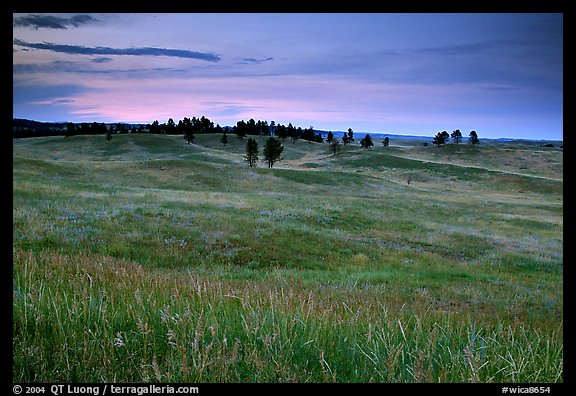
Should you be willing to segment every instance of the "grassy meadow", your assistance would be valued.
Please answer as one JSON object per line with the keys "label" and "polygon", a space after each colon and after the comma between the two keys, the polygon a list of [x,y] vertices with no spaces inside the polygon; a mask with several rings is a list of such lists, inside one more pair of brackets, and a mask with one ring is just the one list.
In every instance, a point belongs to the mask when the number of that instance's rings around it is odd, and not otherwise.
{"label": "grassy meadow", "polygon": [[[284,159],[271,170],[262,163],[251,169],[244,161],[245,141],[230,135],[226,147],[217,135],[198,135],[195,145],[187,145],[182,136],[135,134],[114,136],[108,143],[103,135],[13,139],[13,382],[563,382],[563,150],[528,142],[481,141],[480,145],[461,144],[438,147],[399,139],[386,148],[377,139],[371,151],[352,144],[333,157],[327,144],[285,141]],[[265,137],[256,137],[262,153]]]}

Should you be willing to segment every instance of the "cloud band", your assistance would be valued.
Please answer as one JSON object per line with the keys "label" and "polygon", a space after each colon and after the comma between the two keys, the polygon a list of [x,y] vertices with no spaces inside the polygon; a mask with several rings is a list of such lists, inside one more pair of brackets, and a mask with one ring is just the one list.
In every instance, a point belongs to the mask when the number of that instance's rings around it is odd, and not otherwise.
{"label": "cloud band", "polygon": [[36,30],[40,28],[57,29],[68,29],[69,26],[78,27],[81,25],[97,21],[97,20],[89,15],[76,15],[70,18],[64,18],[53,16],[32,14],[34,15],[29,15],[15,18],[13,24],[15,26],[30,27]]}
{"label": "cloud band", "polygon": [[14,39],[13,44],[23,47],[50,51],[69,54],[84,55],[108,55],[131,56],[158,56],[173,57],[191,59],[197,59],[212,62],[217,62],[221,60],[220,56],[210,53],[191,51],[187,50],[147,47],[125,48],[97,47],[89,47],[73,45],[56,44],[47,42],[39,43],[29,43],[18,39]]}

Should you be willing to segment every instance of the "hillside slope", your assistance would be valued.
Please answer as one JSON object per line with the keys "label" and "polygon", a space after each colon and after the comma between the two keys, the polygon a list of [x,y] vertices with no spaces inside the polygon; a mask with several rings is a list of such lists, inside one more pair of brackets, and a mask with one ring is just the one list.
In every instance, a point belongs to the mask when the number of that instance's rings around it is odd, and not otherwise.
{"label": "hillside slope", "polygon": [[[164,380],[173,382],[230,381],[413,381],[444,382],[457,381],[554,382],[562,379],[563,253],[563,187],[561,166],[551,166],[536,175],[498,165],[515,157],[562,164],[562,150],[535,148],[535,157],[525,147],[499,146],[463,147],[377,146],[370,150],[348,145],[334,157],[326,144],[286,141],[284,158],[271,170],[263,165],[251,169],[243,159],[245,142],[232,135],[224,146],[218,136],[202,135],[190,146],[179,136],[130,135],[117,135],[108,143],[103,136],[50,137],[13,140],[14,381],[135,381]],[[261,151],[266,138],[256,137]],[[381,357],[391,357],[382,370]]]}

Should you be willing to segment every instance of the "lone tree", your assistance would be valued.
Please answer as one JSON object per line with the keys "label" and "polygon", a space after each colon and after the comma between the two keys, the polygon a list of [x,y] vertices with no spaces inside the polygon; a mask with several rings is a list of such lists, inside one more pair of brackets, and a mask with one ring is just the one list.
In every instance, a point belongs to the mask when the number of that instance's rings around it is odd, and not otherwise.
{"label": "lone tree", "polygon": [[348,135],[345,133],[344,133],[341,139],[342,139],[344,145],[346,145],[350,143],[350,141]]}
{"label": "lone tree", "polygon": [[371,136],[368,134],[366,134],[364,138],[360,141],[361,145],[362,148],[366,148],[367,149],[372,147],[373,146],[373,142]]}
{"label": "lone tree", "polygon": [[353,142],[354,140],[353,135],[353,131],[350,127],[348,130],[348,139],[349,143]]}
{"label": "lone tree", "polygon": [[186,139],[187,143],[187,144],[194,143],[195,138],[193,132],[192,128],[186,127],[186,129],[184,131],[184,138]]}
{"label": "lone tree", "polygon": [[388,147],[389,145],[389,138],[387,137],[385,137],[383,141],[383,145],[384,147]]}
{"label": "lone tree", "polygon": [[271,136],[266,142],[263,153],[264,155],[264,159],[268,164],[268,168],[272,168],[275,162],[281,160],[281,156],[284,148],[279,140]]}
{"label": "lone tree", "polygon": [[327,135],[326,142],[327,140],[327,143],[331,144],[334,139],[334,135],[333,135],[332,131],[329,131]]}
{"label": "lone tree", "polygon": [[458,144],[462,138],[462,134],[460,130],[458,129],[454,131],[453,131],[451,135],[452,138],[455,144]]}
{"label": "lone tree", "polygon": [[476,131],[471,131],[469,135],[469,139],[471,144],[477,144],[479,143],[479,139]]}
{"label": "lone tree", "polygon": [[338,139],[334,138],[333,138],[329,145],[331,150],[332,151],[334,156],[336,155],[339,150],[340,152],[340,144]]}
{"label": "lone tree", "polygon": [[461,142],[459,141],[462,140],[462,132],[460,132],[460,129],[456,129],[455,131],[452,131],[452,133],[450,136],[454,142],[455,143],[457,144]]}
{"label": "lone tree", "polygon": [[248,162],[251,167],[255,167],[257,163],[258,159],[258,145],[256,141],[252,138],[249,138],[246,145],[246,161]]}
{"label": "lone tree", "polygon": [[436,136],[435,136],[433,140],[433,144],[435,144],[439,147],[441,144],[445,144],[447,139],[449,138],[449,134],[445,131],[441,132],[438,132]]}

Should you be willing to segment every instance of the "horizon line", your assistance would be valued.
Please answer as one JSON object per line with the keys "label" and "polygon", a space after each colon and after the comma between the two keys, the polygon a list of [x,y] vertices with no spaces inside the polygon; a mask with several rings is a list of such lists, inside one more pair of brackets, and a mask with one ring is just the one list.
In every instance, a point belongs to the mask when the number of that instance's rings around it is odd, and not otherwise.
{"label": "horizon line", "polygon": [[[27,118],[13,117],[13,120],[22,120],[48,124],[66,124],[70,123],[79,124],[85,123],[89,124],[93,124],[94,122],[108,124],[140,125],[147,125],[153,122],[145,122],[103,121],[82,121],[78,122],[70,121],[41,121]],[[423,135],[407,133],[372,132],[368,131],[353,131],[354,133],[363,134],[369,134],[377,136],[396,136],[418,138],[434,138],[434,135]],[[512,137],[502,136],[500,137],[479,137],[483,140],[514,140],[537,141],[548,141],[563,142],[563,138],[561,139],[554,138],[540,139],[524,137]],[[318,129],[313,127],[314,131],[322,133],[322,132],[326,133],[330,132],[335,133],[347,133],[347,131],[341,130],[334,130]],[[227,125],[223,125],[222,128],[231,128],[234,126]],[[462,139],[466,139],[468,136],[463,133]],[[430,133],[434,134],[440,132],[440,131]],[[269,122],[266,120],[256,120],[259,121],[264,121]],[[237,120],[240,121],[248,121],[246,120]]]}

